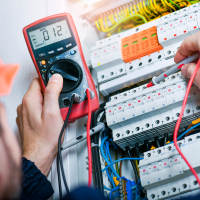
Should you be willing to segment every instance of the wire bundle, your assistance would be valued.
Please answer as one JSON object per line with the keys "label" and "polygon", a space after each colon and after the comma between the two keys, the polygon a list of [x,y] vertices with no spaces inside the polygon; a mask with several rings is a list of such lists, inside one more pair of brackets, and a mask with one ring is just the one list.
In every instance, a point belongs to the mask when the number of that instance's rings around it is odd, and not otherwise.
{"label": "wire bundle", "polygon": [[[108,33],[108,36],[112,36],[110,35],[114,33],[119,33],[132,28],[136,27],[140,25],[156,19],[171,13],[182,8],[189,6],[198,2],[199,1],[193,0],[194,1],[186,0],[148,0],[144,0],[140,2],[133,2],[133,4],[131,4],[127,5],[120,9],[119,8],[107,13],[105,13],[97,20],[95,20],[95,24],[98,30],[102,32]],[[110,24],[110,26],[107,25]]]}
{"label": "wire bundle", "polygon": [[[144,158],[123,158],[113,161],[112,160],[111,155],[109,149],[109,142],[107,134],[108,134],[108,129],[106,129],[106,130],[102,135],[102,139],[100,147],[101,154],[104,159],[106,163],[106,167],[101,171],[104,172],[105,170],[109,181],[112,186],[113,189],[109,188],[108,188],[104,186],[105,189],[111,191],[109,197],[110,199],[114,199],[116,197],[120,196],[119,189],[119,188],[113,180],[115,179],[113,178],[117,178],[117,180],[124,177],[120,177],[119,173],[114,169],[113,164],[115,164],[121,161],[128,160],[132,160],[130,161],[137,160],[141,160]],[[139,176],[138,179],[138,185],[140,184],[139,180]],[[136,194],[138,192],[137,188],[136,190]],[[113,196],[112,194],[115,192],[115,193]],[[117,170],[117,167],[116,168]],[[137,197],[137,194],[136,195]]]}

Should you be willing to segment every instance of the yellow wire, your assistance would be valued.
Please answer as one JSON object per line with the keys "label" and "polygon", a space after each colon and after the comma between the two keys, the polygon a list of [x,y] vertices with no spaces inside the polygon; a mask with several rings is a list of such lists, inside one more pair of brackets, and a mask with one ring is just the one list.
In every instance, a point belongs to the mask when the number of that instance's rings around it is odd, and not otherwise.
{"label": "yellow wire", "polygon": [[103,18],[100,18],[99,21],[100,26],[102,31],[105,32],[106,31],[103,23]]}
{"label": "yellow wire", "polygon": [[136,162],[136,166],[139,177],[140,177],[139,169],[137,160]]}
{"label": "yellow wire", "polygon": [[151,0],[149,0],[151,7],[154,11],[156,11],[156,13],[157,13],[156,9],[154,7]]}
{"label": "yellow wire", "polygon": [[133,5],[133,6],[135,13],[135,14],[139,14],[138,13],[136,5]]}
{"label": "yellow wire", "polygon": [[115,24],[115,21],[114,23],[110,15],[108,15],[108,17],[112,24]]}
{"label": "yellow wire", "polygon": [[123,18],[120,12],[118,12],[120,18],[122,21]]}
{"label": "yellow wire", "polygon": [[124,19],[126,17],[124,12],[123,11],[122,9],[121,12],[121,13]]}
{"label": "yellow wire", "polygon": [[124,12],[125,13],[125,17],[127,17],[127,12],[125,8],[124,9],[123,13]]}
{"label": "yellow wire", "polygon": [[143,10],[142,2],[140,2],[140,7],[142,11],[143,12],[145,17],[149,20],[149,16],[146,14],[145,10]]}
{"label": "yellow wire", "polygon": [[161,0],[162,3],[164,7],[167,7],[166,2],[165,4],[164,0]]}
{"label": "yellow wire", "polygon": [[156,3],[156,0],[152,0],[153,2],[153,4],[157,11],[160,12],[157,10],[159,10]]}
{"label": "yellow wire", "polygon": [[131,15],[133,15],[133,9],[131,5],[130,7]]}
{"label": "yellow wire", "polygon": [[130,13],[128,7],[127,8],[127,15],[130,16]]}
{"label": "yellow wire", "polygon": [[97,21],[96,19],[95,22],[95,23],[98,30],[101,31],[101,30]]}
{"label": "yellow wire", "polygon": [[140,14],[143,15],[142,11],[141,11],[139,3],[135,6],[137,6]]}
{"label": "yellow wire", "polygon": [[106,16],[104,17],[106,28],[106,30],[108,30],[107,17]]}
{"label": "yellow wire", "polygon": [[125,22],[129,20],[134,17],[138,17],[143,18],[141,19],[145,22],[143,23],[147,23],[147,21],[145,17],[139,14],[135,14],[130,16],[126,18],[125,18],[111,27],[106,30],[105,29],[104,25],[103,24],[103,20],[101,17],[99,21],[100,23],[101,28],[103,32],[109,32],[118,27],[120,24]]}
{"label": "yellow wire", "polygon": [[143,5],[144,9],[146,12],[147,13],[150,15],[152,15],[152,13],[146,8],[145,1],[143,1]]}
{"label": "yellow wire", "polygon": [[116,12],[114,13],[117,20],[118,22],[119,20],[119,19]]}
{"label": "yellow wire", "polygon": [[111,15],[113,22],[117,23],[116,22],[114,18],[113,14],[111,14]]}
{"label": "yellow wire", "polygon": [[171,8],[175,11],[177,10],[171,5],[169,5],[171,4],[166,1],[168,0],[164,1],[166,0],[163,1],[167,4],[167,6]]}

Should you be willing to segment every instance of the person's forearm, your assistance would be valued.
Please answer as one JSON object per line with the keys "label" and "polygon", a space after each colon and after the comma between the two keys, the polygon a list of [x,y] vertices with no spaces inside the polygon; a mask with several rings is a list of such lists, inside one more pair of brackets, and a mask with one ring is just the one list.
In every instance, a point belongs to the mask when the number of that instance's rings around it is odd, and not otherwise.
{"label": "person's forearm", "polygon": [[29,197],[31,198],[29,199],[43,199],[45,200],[49,198],[53,195],[54,192],[50,182],[47,179],[45,175],[41,173],[41,171],[37,168],[35,164],[29,160],[23,157],[22,160],[22,169],[23,173],[22,186],[22,193]]}

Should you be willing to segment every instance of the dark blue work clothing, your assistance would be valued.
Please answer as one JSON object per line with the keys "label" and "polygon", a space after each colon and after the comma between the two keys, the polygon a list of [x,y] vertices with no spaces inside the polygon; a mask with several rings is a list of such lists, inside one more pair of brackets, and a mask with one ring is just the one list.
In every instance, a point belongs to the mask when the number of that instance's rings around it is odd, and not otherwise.
{"label": "dark blue work clothing", "polygon": [[[54,191],[51,184],[47,179],[45,175],[42,174],[40,170],[36,167],[34,163],[30,161],[25,158],[22,158],[22,169],[23,173],[22,184],[22,195],[21,200],[35,200],[33,199],[42,200],[46,200],[50,198],[53,195]],[[86,187],[80,187],[69,194],[62,199],[65,200],[106,200],[106,199],[102,193],[97,190],[93,190],[93,189]]]}

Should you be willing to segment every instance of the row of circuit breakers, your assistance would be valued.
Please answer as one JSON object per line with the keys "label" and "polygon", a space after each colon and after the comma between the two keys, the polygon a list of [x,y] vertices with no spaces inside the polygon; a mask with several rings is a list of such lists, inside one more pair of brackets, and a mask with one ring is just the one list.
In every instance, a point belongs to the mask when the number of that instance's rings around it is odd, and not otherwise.
{"label": "row of circuit breakers", "polygon": [[198,3],[167,15],[153,21],[140,26],[104,39],[97,41],[95,46],[91,47],[91,60],[92,66],[97,73],[100,92],[105,96],[127,86],[129,86],[159,74],[171,66],[175,64],[173,58],[182,41],[188,36],[199,31],[200,27],[200,4]]}

